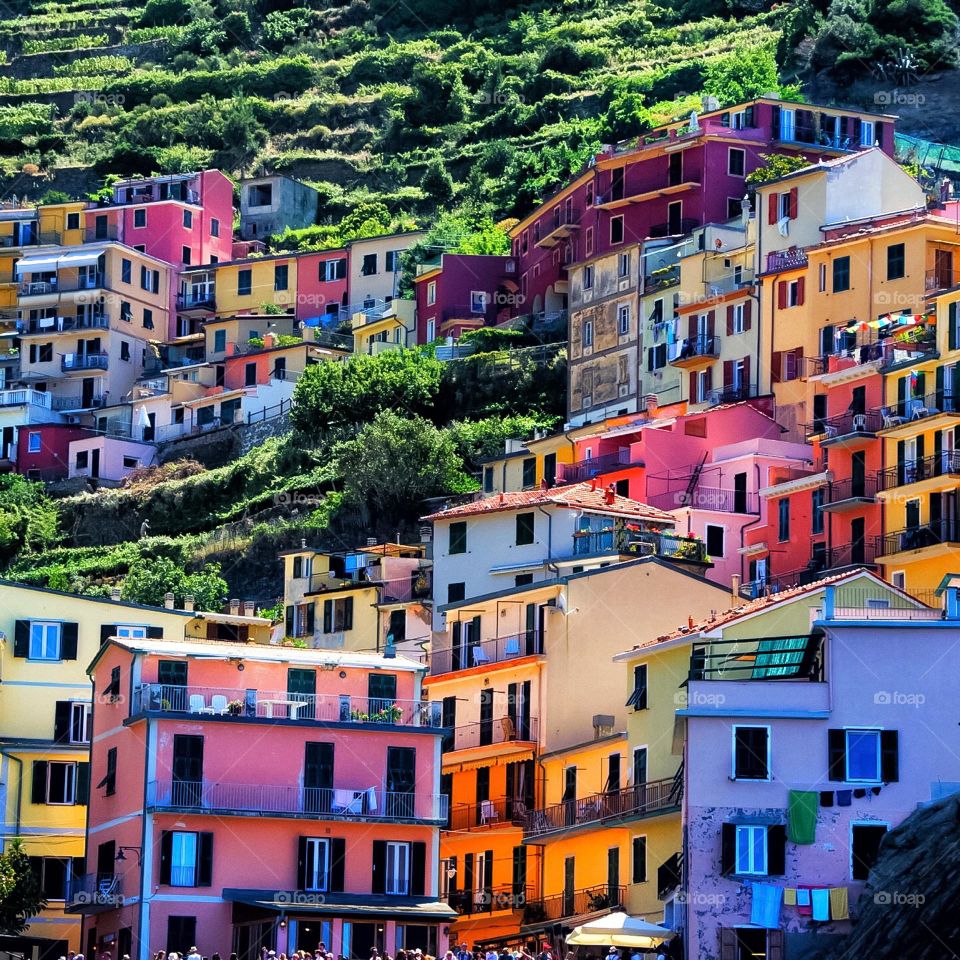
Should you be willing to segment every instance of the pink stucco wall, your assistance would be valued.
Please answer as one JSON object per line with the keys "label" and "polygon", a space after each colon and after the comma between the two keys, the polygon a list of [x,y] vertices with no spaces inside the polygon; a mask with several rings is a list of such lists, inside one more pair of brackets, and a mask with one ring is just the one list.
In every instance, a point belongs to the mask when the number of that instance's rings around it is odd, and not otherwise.
{"label": "pink stucco wall", "polygon": [[[349,252],[345,247],[316,253],[306,253],[298,256],[296,269],[297,281],[297,289],[296,316],[297,320],[326,315],[334,304],[338,309],[344,305],[347,297],[349,277]],[[343,278],[329,281],[320,278],[325,276],[325,262],[340,259],[348,259],[347,269]]]}

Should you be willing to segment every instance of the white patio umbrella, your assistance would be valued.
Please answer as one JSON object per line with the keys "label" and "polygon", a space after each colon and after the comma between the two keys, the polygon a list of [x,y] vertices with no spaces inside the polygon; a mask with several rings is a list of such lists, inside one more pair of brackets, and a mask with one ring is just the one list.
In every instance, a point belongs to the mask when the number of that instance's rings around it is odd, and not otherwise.
{"label": "white patio umbrella", "polygon": [[600,946],[633,947],[650,949],[673,937],[676,932],[667,928],[621,912],[615,912],[575,928],[566,939],[567,945],[580,946]]}

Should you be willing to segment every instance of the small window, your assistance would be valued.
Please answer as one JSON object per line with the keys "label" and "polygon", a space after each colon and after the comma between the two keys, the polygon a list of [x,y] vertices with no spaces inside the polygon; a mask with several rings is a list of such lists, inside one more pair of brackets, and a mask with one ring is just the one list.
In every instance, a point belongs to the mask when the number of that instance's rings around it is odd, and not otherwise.
{"label": "small window", "polygon": [[242,269],[238,271],[237,280],[237,294],[240,296],[249,296],[252,292],[252,269]]}
{"label": "small window", "polygon": [[610,244],[616,244],[622,243],[624,239],[624,219],[622,215],[611,217],[610,224]]}
{"label": "small window", "polygon": [[75,468],[79,470],[88,468],[89,462],[89,452],[86,450],[81,450],[76,452],[75,461]]}
{"label": "small window", "polygon": [[153,312],[150,308],[144,308],[143,313],[143,325],[145,329],[154,329]]}
{"label": "small window", "polygon": [[184,265],[190,265],[192,261],[192,252],[191,247],[187,245],[182,245],[182,251],[181,260]]}
{"label": "small window", "polygon": [[147,211],[142,208],[134,209],[134,228],[145,228],[147,225]]}
{"label": "small window", "polygon": [[529,488],[536,485],[536,457],[524,458],[522,465],[522,487]]}
{"label": "small window", "polygon": [[435,281],[430,281],[427,285],[427,305],[430,306],[435,305],[436,299],[437,286]]}
{"label": "small window", "polygon": [[66,224],[66,228],[69,230],[76,230],[80,228],[80,216],[79,212],[67,213]]}
{"label": "small window", "polygon": [[470,295],[470,313],[476,315],[482,315],[486,313],[488,298],[486,291],[479,291],[473,290]]}
{"label": "small window", "polygon": [[621,253],[618,257],[618,278],[622,279],[628,277],[630,273],[631,259],[630,253]]}
{"label": "small window", "polygon": [[846,769],[845,778],[846,782],[876,783],[881,781],[881,734],[879,730],[846,730]]}
{"label": "small window", "polygon": [[453,603],[464,600],[465,596],[465,582],[454,582],[447,585],[447,603]]}
{"label": "small window", "polygon": [[585,349],[593,345],[593,320],[584,320],[582,328],[582,345]]}
{"label": "small window", "polygon": [[97,784],[97,788],[105,788],[105,796],[110,796],[115,795],[116,791],[117,759],[117,748],[113,747],[108,749],[107,753],[105,775]]}
{"label": "small window", "polygon": [[770,780],[769,762],[770,744],[770,731],[768,727],[752,726],[733,726],[733,777],[737,780]]}
{"label": "small window", "polygon": [[745,176],[745,151],[737,148],[730,148],[728,155],[728,172],[730,176],[741,177]]}
{"label": "small window", "polygon": [[583,267],[582,278],[582,286],[584,290],[590,290],[593,288],[594,270],[593,265],[587,265]]}
{"label": "small window", "polygon": [[450,524],[449,531],[449,547],[448,552],[450,555],[459,554],[463,554],[467,552],[467,522],[459,521]]}
{"label": "small window", "polygon": [[618,304],[617,311],[617,320],[618,334],[622,336],[630,334],[631,318],[630,303]]}
{"label": "small window", "polygon": [[515,585],[517,587],[525,586],[533,583],[533,574],[529,573],[516,575],[514,579]]}
{"label": "small window", "polygon": [[706,529],[706,534],[705,538],[707,554],[712,558],[723,558],[725,555],[725,530],[723,526],[707,524]]}
{"label": "small window", "polygon": [[811,532],[814,534],[820,534],[824,532],[824,514],[823,510],[824,502],[824,488],[820,487],[811,492]]}
{"label": "small window", "polygon": [[488,466],[483,468],[483,489],[484,493],[492,493],[493,489],[494,473],[493,468]]}
{"label": "small window", "polygon": [[89,704],[81,702],[73,702],[70,706],[70,718],[69,741],[75,744],[88,743],[90,738],[90,725],[91,717]]}
{"label": "small window", "polygon": [[400,266],[400,255],[403,251],[394,250],[386,251],[385,258],[385,271],[389,273],[394,273],[398,271]]}
{"label": "small window", "polygon": [[735,873],[742,875],[767,875],[767,826],[755,825],[737,825],[735,837],[736,841],[735,854]]}
{"label": "small window", "polygon": [[632,883],[639,883],[646,882],[647,878],[647,840],[646,836],[636,836],[632,838]]}
{"label": "small window", "polygon": [[331,869],[330,845],[331,841],[326,838],[304,838],[304,861],[304,890],[325,892],[330,889]]}
{"label": "small window", "polygon": [[213,351],[217,353],[223,353],[226,349],[226,329],[219,329],[214,331],[214,340]]}
{"label": "small window", "polygon": [[887,280],[902,279],[905,275],[905,243],[898,243],[887,246]]}
{"label": "small window", "polygon": [[790,538],[790,502],[788,498],[783,498],[778,501],[778,538],[779,542],[787,542]]}
{"label": "small window", "polygon": [[833,261],[833,286],[832,288],[834,293],[846,291],[850,289],[850,256],[837,257]]}
{"label": "small window", "polygon": [[124,456],[122,459],[122,463],[123,469],[135,469],[140,466],[140,462],[138,458],[131,456]]}
{"label": "small window", "polygon": [[386,866],[385,891],[386,895],[407,896],[410,891],[411,862],[410,858],[411,846],[410,842],[397,842],[389,841],[386,845]]}
{"label": "small window", "polygon": [[132,264],[130,260],[126,258],[122,258],[121,263],[121,282],[128,284],[132,283]]}
{"label": "small window", "polygon": [[45,803],[53,805],[73,805],[77,803],[77,764],[70,762],[48,762],[47,767],[47,777]]}
{"label": "small window", "polygon": [[288,289],[289,277],[289,266],[286,264],[277,264],[274,269],[274,291],[284,291]]}
{"label": "small window", "polygon": [[210,225],[210,237],[220,237],[220,224],[219,219],[215,218],[211,218]]}
{"label": "small window", "polygon": [[38,432],[30,432],[28,435],[28,453],[39,453],[41,450],[41,434]]}
{"label": "small window", "polygon": [[517,546],[534,544],[535,532],[535,516],[533,512],[517,513],[516,520],[516,544]]}
{"label": "small window", "polygon": [[183,227],[187,229],[191,229],[193,224],[193,211],[186,209],[183,212]]}
{"label": "small window", "polygon": [[634,666],[633,677],[633,689],[625,706],[631,707],[636,711],[644,710],[648,708],[648,664],[640,664]]}
{"label": "small window", "polygon": [[363,255],[361,270],[361,274],[364,276],[371,276],[377,274],[378,270],[378,257],[376,253]]}
{"label": "small window", "polygon": [[869,878],[870,871],[877,861],[879,854],[880,845],[888,830],[887,824],[852,824],[851,831],[852,870],[851,877],[855,880],[865,880]]}
{"label": "small window", "polygon": [[128,363],[131,359],[130,344],[126,341],[120,341],[120,360]]}

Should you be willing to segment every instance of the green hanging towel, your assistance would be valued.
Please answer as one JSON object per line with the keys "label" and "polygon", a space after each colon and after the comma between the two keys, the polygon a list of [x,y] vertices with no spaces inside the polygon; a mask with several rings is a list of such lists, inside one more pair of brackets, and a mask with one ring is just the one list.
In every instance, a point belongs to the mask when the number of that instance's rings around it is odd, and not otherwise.
{"label": "green hanging towel", "polygon": [[814,844],[818,807],[818,793],[814,791],[806,791],[790,790],[788,800],[788,839],[792,842],[798,844]]}

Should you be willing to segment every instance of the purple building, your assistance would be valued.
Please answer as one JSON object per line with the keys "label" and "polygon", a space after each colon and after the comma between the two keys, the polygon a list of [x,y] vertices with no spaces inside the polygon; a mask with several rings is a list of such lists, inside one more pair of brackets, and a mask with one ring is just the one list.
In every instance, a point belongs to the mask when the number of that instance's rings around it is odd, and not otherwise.
{"label": "purple building", "polygon": [[[884,835],[923,804],[960,789],[955,683],[947,664],[960,636],[960,576],[946,580],[928,607],[865,571],[856,571],[750,603],[693,629],[686,707],[677,712],[685,729],[682,863],[674,896],[667,904],[667,922],[683,931],[687,957],[699,960],[789,960],[809,956],[849,930]],[[867,895],[899,903],[903,897],[923,897],[924,890],[875,890]]]}

